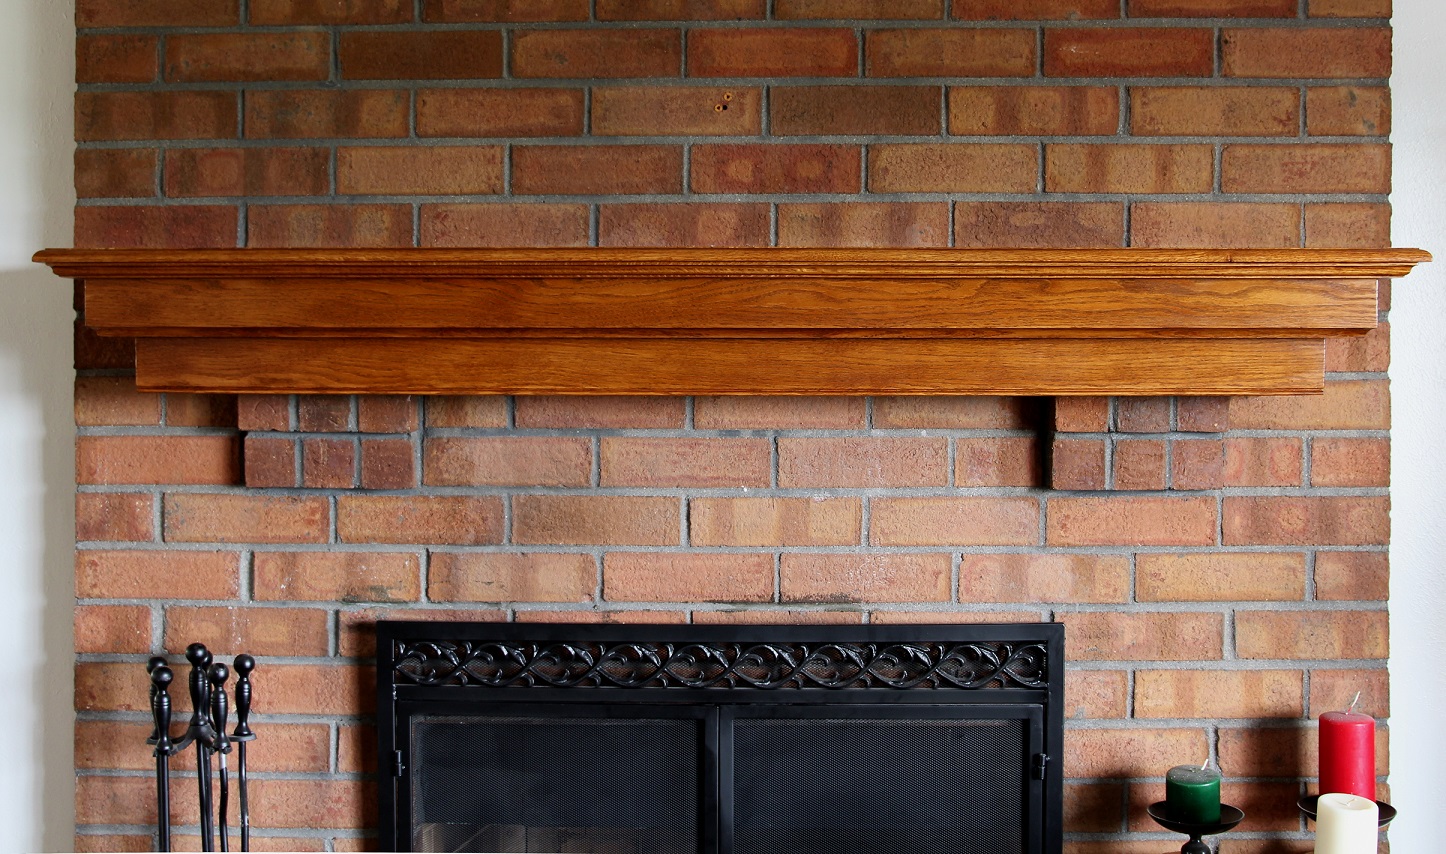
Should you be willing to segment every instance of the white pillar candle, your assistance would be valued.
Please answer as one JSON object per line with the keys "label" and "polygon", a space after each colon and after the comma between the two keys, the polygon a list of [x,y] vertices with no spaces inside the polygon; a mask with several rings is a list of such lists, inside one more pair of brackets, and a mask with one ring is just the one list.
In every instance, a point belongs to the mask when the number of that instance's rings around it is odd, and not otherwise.
{"label": "white pillar candle", "polygon": [[1319,796],[1317,811],[1316,854],[1375,854],[1377,850],[1378,828],[1378,807],[1373,801],[1354,795],[1329,793]]}

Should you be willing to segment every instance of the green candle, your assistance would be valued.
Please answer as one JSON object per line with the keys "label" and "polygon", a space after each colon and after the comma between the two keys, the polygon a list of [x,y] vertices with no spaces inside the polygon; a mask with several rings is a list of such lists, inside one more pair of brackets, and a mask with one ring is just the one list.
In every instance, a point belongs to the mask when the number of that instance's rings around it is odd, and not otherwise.
{"label": "green candle", "polygon": [[1220,786],[1221,776],[1218,770],[1191,765],[1173,767],[1166,775],[1166,798],[1168,814],[1172,820],[1184,823],[1199,824],[1217,824],[1220,820]]}

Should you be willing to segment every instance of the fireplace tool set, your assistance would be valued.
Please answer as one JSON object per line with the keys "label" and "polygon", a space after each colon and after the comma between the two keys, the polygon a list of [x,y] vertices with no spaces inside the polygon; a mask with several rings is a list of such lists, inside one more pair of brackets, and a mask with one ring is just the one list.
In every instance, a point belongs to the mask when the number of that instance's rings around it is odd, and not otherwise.
{"label": "fireplace tool set", "polygon": [[[154,728],[146,743],[153,744],[156,766],[158,841],[159,851],[171,851],[169,771],[172,757],[195,745],[202,851],[214,851],[219,820],[219,851],[229,851],[230,776],[227,757],[235,752],[240,838],[240,851],[249,851],[250,831],[247,795],[246,743],[256,738],[248,723],[252,705],[251,674],[255,667],[255,659],[247,654],[238,655],[233,662],[237,679],[234,689],[237,723],[233,732],[227,735],[228,703],[226,684],[232,672],[224,663],[213,661],[212,653],[201,643],[188,646],[185,657],[190,664],[189,687],[192,715],[184,734],[177,739],[170,737],[171,703],[169,688],[174,676],[164,657],[155,656],[146,663],[151,682],[150,697]],[[213,776],[219,780],[219,805],[213,799]],[[217,769],[213,775],[213,758]]]}

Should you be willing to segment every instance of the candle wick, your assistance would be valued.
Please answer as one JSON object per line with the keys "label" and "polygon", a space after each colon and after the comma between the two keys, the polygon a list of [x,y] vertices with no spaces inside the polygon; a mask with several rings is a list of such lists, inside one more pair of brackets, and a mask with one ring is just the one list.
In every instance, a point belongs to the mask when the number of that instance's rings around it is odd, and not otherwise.
{"label": "candle wick", "polygon": [[1210,759],[1209,761],[1208,755],[1204,762],[1202,763],[1201,770],[1205,770],[1208,767]]}
{"label": "candle wick", "polygon": [[1361,691],[1357,691],[1348,709],[1348,713],[1354,713],[1357,704],[1359,700],[1361,695]]}

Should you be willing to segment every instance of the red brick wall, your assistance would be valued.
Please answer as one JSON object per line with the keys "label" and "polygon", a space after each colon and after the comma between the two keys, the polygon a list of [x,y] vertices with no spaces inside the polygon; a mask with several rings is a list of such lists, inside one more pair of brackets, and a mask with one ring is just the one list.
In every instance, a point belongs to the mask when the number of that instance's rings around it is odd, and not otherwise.
{"label": "red brick wall", "polygon": [[[1165,768],[1211,755],[1227,772],[1226,797],[1251,815],[1230,851],[1289,851],[1307,844],[1292,803],[1314,767],[1311,719],[1363,689],[1366,709],[1386,716],[1387,336],[1331,345],[1324,397],[1201,402],[962,399],[430,399],[220,398],[135,393],[125,345],[77,335],[77,846],[84,850],[144,847],[151,815],[143,660],[195,640],[256,655],[263,739],[255,744],[257,834],[284,849],[356,850],[373,825],[368,624],[378,616],[689,621],[1063,620],[1069,627],[1067,806],[1070,852],[1156,851],[1141,805],[1158,797]],[[889,245],[894,246],[1358,246],[1387,242],[1390,0],[743,0],[78,0],[77,246]]]}

